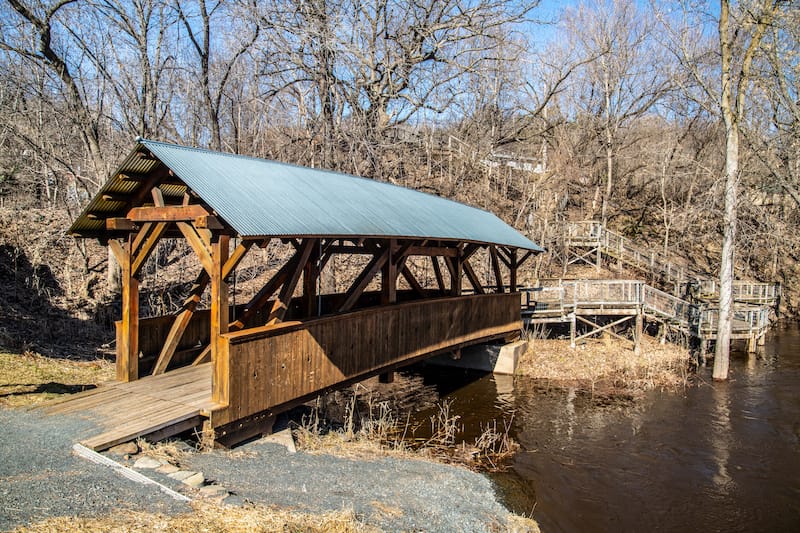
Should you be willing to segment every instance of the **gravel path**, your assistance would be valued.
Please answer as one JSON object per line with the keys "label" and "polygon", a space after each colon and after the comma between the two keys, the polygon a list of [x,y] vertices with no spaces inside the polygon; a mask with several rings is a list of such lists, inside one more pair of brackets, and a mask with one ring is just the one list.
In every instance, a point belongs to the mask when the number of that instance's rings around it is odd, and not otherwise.
{"label": "gravel path", "polygon": [[464,469],[425,461],[388,458],[365,461],[302,453],[290,454],[280,445],[258,441],[239,448],[234,452],[235,458],[231,458],[229,453],[218,451],[193,455],[185,462],[193,470],[197,470],[249,501],[311,511],[352,509],[366,522],[389,531],[470,532],[503,530],[509,513],[497,500],[491,484],[485,477]]}
{"label": "gravel path", "polygon": [[191,507],[162,493],[156,488],[128,480],[109,469],[73,455],[72,450],[76,435],[82,434],[92,427],[85,421],[71,416],[47,416],[36,410],[14,409],[0,409],[0,506],[0,530],[7,530],[52,516],[99,516],[120,509],[135,509],[166,513],[187,512]]}
{"label": "gravel path", "polygon": [[[352,508],[362,521],[389,531],[503,531],[509,512],[497,501],[491,483],[484,477],[463,469],[424,461],[387,458],[365,461],[301,453],[291,454],[281,445],[256,440],[231,452],[219,451],[189,454],[181,468],[201,471],[207,480],[221,484],[235,495],[225,502],[249,502],[313,512]],[[7,530],[53,516],[97,516],[124,509],[170,514],[190,511],[188,504],[177,501],[152,486],[143,485],[124,478],[112,470],[73,455],[71,449],[78,435],[84,434],[92,428],[86,421],[74,416],[48,416],[36,410],[0,409],[0,515],[0,530]],[[148,470],[142,474],[193,497],[197,493],[163,474]]]}

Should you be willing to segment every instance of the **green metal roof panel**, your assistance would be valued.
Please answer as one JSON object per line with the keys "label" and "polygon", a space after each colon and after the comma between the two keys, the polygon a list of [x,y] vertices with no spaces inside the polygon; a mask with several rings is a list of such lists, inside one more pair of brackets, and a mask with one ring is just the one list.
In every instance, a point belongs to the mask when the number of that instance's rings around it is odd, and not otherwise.
{"label": "green metal roof panel", "polygon": [[147,149],[198,195],[227,223],[242,237],[290,236],[371,237],[421,238],[497,244],[538,251],[542,249],[491,213],[449,200],[410,189],[349,175],[250,157],[193,148],[147,140],[139,140],[140,145]]}

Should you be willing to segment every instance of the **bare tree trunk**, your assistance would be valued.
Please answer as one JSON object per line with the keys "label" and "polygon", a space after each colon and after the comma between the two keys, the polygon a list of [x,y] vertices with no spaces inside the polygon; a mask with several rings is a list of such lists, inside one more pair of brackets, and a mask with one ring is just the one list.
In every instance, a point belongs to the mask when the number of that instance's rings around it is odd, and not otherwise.
{"label": "bare tree trunk", "polygon": [[740,28],[731,33],[730,20],[730,0],[720,0],[719,35],[720,39],[722,88],[720,106],[726,133],[726,154],[722,253],[720,271],[719,317],[713,374],[714,380],[726,380],[728,376],[731,332],[733,317],[733,288],[734,254],[737,219],[737,194],[739,155],[739,123],[745,112],[745,104],[751,65],[766,30],[770,26],[780,0],[763,0],[761,10],[754,18],[754,29],[752,37],[743,54],[740,68],[736,81],[732,71],[733,57],[733,46]]}

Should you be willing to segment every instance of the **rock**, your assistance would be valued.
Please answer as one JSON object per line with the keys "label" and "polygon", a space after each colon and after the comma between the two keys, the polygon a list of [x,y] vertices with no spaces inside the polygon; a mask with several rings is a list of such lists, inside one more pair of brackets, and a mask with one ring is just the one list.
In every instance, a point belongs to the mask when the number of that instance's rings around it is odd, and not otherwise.
{"label": "rock", "polygon": [[187,485],[195,488],[199,487],[203,485],[205,481],[205,479],[202,473],[194,473],[194,474],[182,480],[183,483]]}
{"label": "rock", "polygon": [[163,465],[159,460],[158,460],[148,456],[142,456],[134,463],[133,467],[137,469],[155,469]]}
{"label": "rock", "polygon": [[170,464],[164,464],[154,470],[157,471],[155,472],[166,474],[171,474],[179,471],[180,470],[177,466]]}
{"label": "rock", "polygon": [[193,471],[180,470],[175,472],[167,475],[171,478],[181,482],[197,473]]}
{"label": "rock", "polygon": [[209,485],[200,488],[199,491],[200,496],[204,498],[213,498],[217,497],[222,496],[222,498],[227,497],[228,493],[227,489],[223,486],[217,485]]}
{"label": "rock", "polygon": [[134,442],[129,442],[120,444],[109,449],[107,453],[114,455],[124,456],[127,455],[134,455],[138,453],[139,449],[138,445]]}
{"label": "rock", "polygon": [[261,439],[261,442],[280,444],[285,447],[290,454],[296,453],[296,449],[291,430],[285,428],[285,430],[266,436]]}

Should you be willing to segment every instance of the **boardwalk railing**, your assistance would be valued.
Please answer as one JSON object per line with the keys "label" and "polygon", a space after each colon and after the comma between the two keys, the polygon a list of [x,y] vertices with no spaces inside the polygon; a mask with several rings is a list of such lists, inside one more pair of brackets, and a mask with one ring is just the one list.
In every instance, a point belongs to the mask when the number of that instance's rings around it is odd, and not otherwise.
{"label": "boardwalk railing", "polygon": [[[523,319],[532,322],[546,322],[569,321],[573,315],[633,314],[640,313],[652,320],[665,324],[689,335],[707,339],[715,339],[717,329],[718,311],[705,304],[692,303],[636,280],[577,280],[541,279],[538,287],[523,289]],[[741,304],[735,311],[733,325],[733,338],[747,338],[763,335],[769,324],[770,307]]]}
{"label": "boardwalk railing", "polygon": [[[695,296],[705,300],[718,300],[718,282],[707,278],[701,273],[694,270],[687,264],[659,251],[647,250],[632,244],[631,240],[606,228],[599,221],[581,221],[568,224],[565,233],[565,246],[592,250],[588,253],[576,254],[571,262],[583,261],[588,263],[587,256],[594,252],[616,260],[623,264],[649,274],[661,280],[664,284],[674,287],[676,295],[688,294],[691,290],[691,284],[698,285]],[[780,284],[736,280],[733,287],[733,297],[736,302],[777,307],[780,297]]]}

